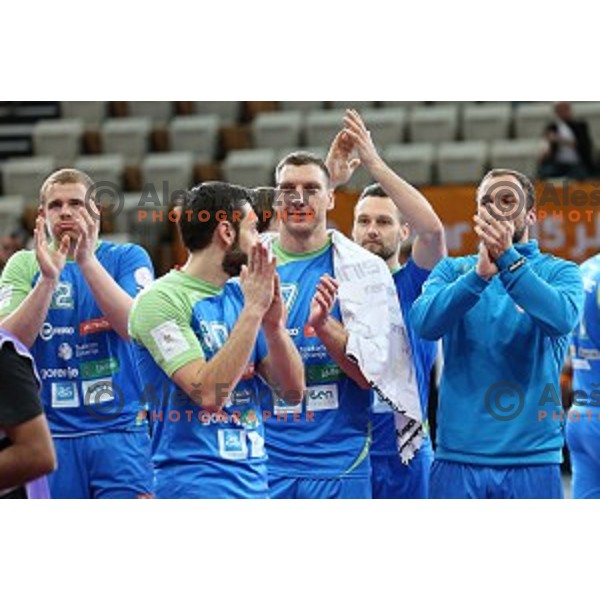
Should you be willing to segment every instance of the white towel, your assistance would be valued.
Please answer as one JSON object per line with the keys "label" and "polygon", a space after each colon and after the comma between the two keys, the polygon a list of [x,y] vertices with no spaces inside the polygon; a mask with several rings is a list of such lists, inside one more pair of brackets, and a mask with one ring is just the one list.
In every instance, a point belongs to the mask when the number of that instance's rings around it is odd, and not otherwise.
{"label": "white towel", "polygon": [[346,351],[348,357],[358,364],[365,377],[379,395],[394,411],[399,453],[404,463],[408,463],[420,448],[423,440],[423,420],[412,352],[393,277],[384,261],[351,241],[337,231],[331,231],[334,253],[334,276],[340,284],[339,295],[340,307],[344,326],[349,335]]}
{"label": "white towel", "polygon": [[[423,420],[413,359],[409,340],[393,278],[385,262],[336,231],[330,231],[334,255],[334,277],[340,283],[339,300],[343,324],[349,336],[346,352],[348,358],[357,363],[366,379],[383,400],[394,410],[398,448],[402,460],[406,465],[415,455],[423,441]],[[262,240],[269,247],[277,237],[268,237]]]}

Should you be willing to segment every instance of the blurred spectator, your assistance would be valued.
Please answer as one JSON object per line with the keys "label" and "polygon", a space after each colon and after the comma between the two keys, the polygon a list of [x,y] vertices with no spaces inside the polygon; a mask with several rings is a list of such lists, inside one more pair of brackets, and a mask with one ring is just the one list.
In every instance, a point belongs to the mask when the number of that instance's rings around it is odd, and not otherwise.
{"label": "blurred spectator", "polygon": [[25,249],[29,240],[29,234],[23,229],[16,229],[0,238],[0,273],[2,272],[6,264],[12,255],[21,250]]}
{"label": "blurred spectator", "polygon": [[545,130],[546,148],[541,160],[539,171],[539,177],[544,178],[563,177],[580,180],[588,177],[593,174],[592,144],[587,123],[574,118],[571,105],[567,102],[557,102],[554,107],[555,117]]}

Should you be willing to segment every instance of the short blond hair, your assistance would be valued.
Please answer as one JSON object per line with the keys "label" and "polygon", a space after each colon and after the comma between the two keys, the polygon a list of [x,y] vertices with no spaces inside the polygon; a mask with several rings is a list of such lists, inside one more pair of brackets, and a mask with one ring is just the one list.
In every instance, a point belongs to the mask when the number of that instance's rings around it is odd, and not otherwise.
{"label": "short blond hair", "polygon": [[87,191],[94,186],[94,181],[85,173],[76,169],[69,168],[65,168],[51,174],[44,182],[40,190],[40,201],[43,206],[50,188],[54,185],[60,185],[81,184],[85,187]]}

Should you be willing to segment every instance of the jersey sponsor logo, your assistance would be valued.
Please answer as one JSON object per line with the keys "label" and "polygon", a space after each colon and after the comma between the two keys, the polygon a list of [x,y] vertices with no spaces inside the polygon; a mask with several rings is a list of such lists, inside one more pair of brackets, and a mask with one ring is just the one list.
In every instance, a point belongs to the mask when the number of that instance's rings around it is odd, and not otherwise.
{"label": "jersey sponsor logo", "polygon": [[248,455],[246,432],[242,430],[221,429],[217,432],[218,438],[219,453],[221,457],[227,460],[245,460]]}
{"label": "jersey sponsor logo", "polygon": [[200,321],[199,325],[202,339],[201,340],[205,349],[211,353],[215,353],[223,347],[227,341],[229,336],[229,332],[225,323],[221,322],[214,322]]}
{"label": "jersey sponsor logo", "polygon": [[82,390],[84,398],[84,404],[87,406],[92,406],[113,401],[115,396],[112,378],[106,378],[92,381],[86,381],[82,382]]}
{"label": "jersey sponsor logo", "polygon": [[99,317],[101,318],[94,319],[80,323],[79,332],[81,336],[85,336],[102,332],[112,330],[112,327],[108,319],[104,317]]}
{"label": "jersey sponsor logo", "polygon": [[255,409],[248,409],[242,413],[240,418],[242,426],[246,429],[252,430],[257,429],[260,425],[259,417]]}
{"label": "jersey sponsor logo", "polygon": [[10,304],[12,300],[14,290],[14,286],[10,285],[4,285],[0,287],[0,310],[7,308]]}
{"label": "jersey sponsor logo", "polygon": [[75,354],[77,358],[84,358],[94,356],[100,352],[98,343],[94,342],[93,343],[83,344],[76,344],[75,349]]}
{"label": "jersey sponsor logo", "polygon": [[588,360],[577,358],[572,358],[572,366],[574,370],[580,370],[591,371],[591,366]]}
{"label": "jersey sponsor logo", "polygon": [[151,335],[164,359],[164,360],[169,361],[188,351],[190,347],[181,330],[175,321],[170,321],[162,324],[151,331]]}
{"label": "jersey sponsor logo", "polygon": [[245,390],[243,389],[239,390],[235,389],[232,393],[227,404],[228,407],[235,407],[244,405],[249,404],[254,400],[252,392],[249,390]]}
{"label": "jersey sponsor logo", "polygon": [[73,357],[73,347],[69,344],[65,342],[65,343],[60,344],[57,354],[59,358],[65,361],[70,361]]}
{"label": "jersey sponsor logo", "polygon": [[80,404],[77,386],[76,382],[58,382],[52,383],[51,390],[51,399],[52,407],[57,409],[68,408],[77,408]]}
{"label": "jersey sponsor logo", "polygon": [[154,280],[152,273],[148,267],[142,267],[137,269],[134,273],[134,279],[138,287],[138,290],[142,290],[146,288],[152,284]]}
{"label": "jersey sponsor logo", "polygon": [[42,380],[55,379],[66,379],[71,380],[79,378],[79,369],[71,367],[67,367],[65,368],[43,368],[39,370],[40,377]]}
{"label": "jersey sponsor logo", "polygon": [[296,328],[289,328],[288,327],[287,332],[290,337],[297,337],[300,333],[300,329]]}
{"label": "jersey sponsor logo", "polygon": [[297,298],[298,294],[298,285],[286,283],[281,285],[281,293],[284,304],[289,313],[292,308]]}
{"label": "jersey sponsor logo", "polygon": [[288,403],[285,399],[281,398],[277,395],[273,393],[273,401],[274,413],[276,416],[296,413],[301,414],[303,411],[303,402],[292,404]]}
{"label": "jersey sponsor logo", "polygon": [[107,359],[87,362],[80,365],[80,371],[83,379],[97,379],[111,376],[120,370],[120,364],[117,357],[111,357]]}
{"label": "jersey sponsor logo", "polygon": [[263,437],[256,431],[250,431],[247,435],[248,439],[250,442],[250,458],[261,458],[265,456],[265,441]]}
{"label": "jersey sponsor logo", "polygon": [[316,384],[324,384],[337,382],[341,380],[343,376],[343,371],[337,364],[327,364],[325,365],[308,365],[305,367],[306,373],[306,380],[309,385]]}
{"label": "jersey sponsor logo", "polygon": [[311,326],[307,324],[307,325],[304,326],[303,333],[305,339],[316,338],[317,336],[315,329]]}
{"label": "jersey sponsor logo", "polygon": [[72,291],[72,284],[69,282],[59,282],[53,294],[50,309],[63,310],[69,310],[74,308],[74,301]]}
{"label": "jersey sponsor logo", "polygon": [[330,410],[337,410],[339,407],[339,397],[337,387],[336,385],[324,385],[322,386],[313,386],[308,388],[306,392],[306,403],[307,411],[316,412]]}
{"label": "jersey sponsor logo", "polygon": [[63,337],[70,336],[74,335],[75,331],[74,327],[54,327],[51,323],[45,322],[40,331],[40,336],[42,340],[47,342],[58,336]]}

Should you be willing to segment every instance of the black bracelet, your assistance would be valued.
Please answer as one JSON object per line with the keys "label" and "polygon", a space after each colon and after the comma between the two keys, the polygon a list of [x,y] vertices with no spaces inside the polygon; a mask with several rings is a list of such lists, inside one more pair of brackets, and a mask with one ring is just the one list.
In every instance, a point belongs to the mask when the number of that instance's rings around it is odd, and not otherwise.
{"label": "black bracelet", "polygon": [[521,258],[510,266],[508,267],[508,271],[509,273],[513,273],[525,265],[527,261],[525,257],[521,257]]}

